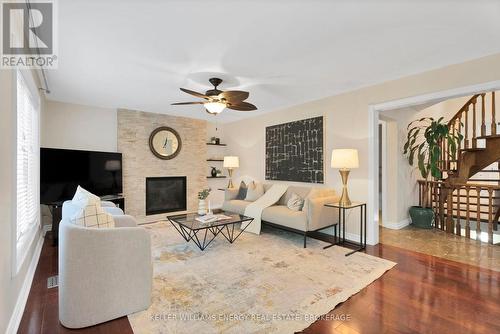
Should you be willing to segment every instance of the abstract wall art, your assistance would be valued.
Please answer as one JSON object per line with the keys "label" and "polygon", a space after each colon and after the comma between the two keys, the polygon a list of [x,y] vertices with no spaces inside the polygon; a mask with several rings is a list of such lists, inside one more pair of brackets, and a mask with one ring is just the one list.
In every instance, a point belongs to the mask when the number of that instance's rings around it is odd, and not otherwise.
{"label": "abstract wall art", "polygon": [[266,127],[266,180],[276,180],[291,181],[313,183],[324,183],[324,179],[323,116]]}

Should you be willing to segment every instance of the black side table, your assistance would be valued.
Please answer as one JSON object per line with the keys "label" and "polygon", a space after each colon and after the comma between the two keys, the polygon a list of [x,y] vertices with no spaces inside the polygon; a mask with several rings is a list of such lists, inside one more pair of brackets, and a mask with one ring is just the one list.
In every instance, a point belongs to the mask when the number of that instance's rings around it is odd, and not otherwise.
{"label": "black side table", "polygon": [[57,247],[58,243],[58,230],[60,221],[62,218],[62,208],[63,202],[61,201],[57,201],[59,202],[54,202],[46,204],[44,204],[48,206],[52,216],[52,229],[51,227],[52,245]]}
{"label": "black side table", "polygon": [[102,196],[100,197],[102,201],[107,201],[111,202],[115,204],[121,209],[125,212],[125,197],[121,195],[105,195],[107,196]]}
{"label": "black side table", "polygon": [[[349,241],[346,243],[354,245],[359,247],[344,256],[349,256],[356,252],[367,249],[366,248],[366,203],[358,202],[354,202],[348,206],[344,206],[337,202],[338,203],[329,203],[324,206],[328,207],[338,208],[339,216],[340,229],[339,234],[341,234],[341,243],[342,245],[346,244],[345,233],[345,224],[346,210],[352,210],[350,209],[360,208],[360,240],[359,244],[354,243]],[[323,247],[325,249],[331,247],[338,243]]]}

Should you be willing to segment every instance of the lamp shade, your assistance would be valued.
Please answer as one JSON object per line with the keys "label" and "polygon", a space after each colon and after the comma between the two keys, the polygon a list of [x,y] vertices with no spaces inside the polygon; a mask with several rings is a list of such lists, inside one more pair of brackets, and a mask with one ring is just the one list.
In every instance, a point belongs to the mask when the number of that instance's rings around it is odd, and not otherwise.
{"label": "lamp shade", "polygon": [[238,168],[239,166],[239,158],[236,156],[225,156],[224,158],[223,167],[226,168]]}
{"label": "lamp shade", "polygon": [[359,168],[358,151],[355,149],[335,149],[332,151],[331,168],[348,169]]}
{"label": "lamp shade", "polygon": [[121,169],[121,161],[119,160],[107,160],[105,163],[105,170],[108,171],[117,171]]}

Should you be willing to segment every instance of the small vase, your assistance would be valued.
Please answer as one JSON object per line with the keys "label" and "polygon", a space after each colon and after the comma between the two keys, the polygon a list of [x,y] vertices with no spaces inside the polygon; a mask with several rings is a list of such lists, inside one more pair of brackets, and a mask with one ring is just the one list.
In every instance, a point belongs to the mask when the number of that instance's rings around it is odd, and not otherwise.
{"label": "small vase", "polygon": [[217,169],[214,167],[212,167],[211,172],[211,176],[213,177],[217,177]]}
{"label": "small vase", "polygon": [[206,210],[206,201],[202,199],[199,200],[198,209],[198,214],[201,215],[205,215],[207,213]]}

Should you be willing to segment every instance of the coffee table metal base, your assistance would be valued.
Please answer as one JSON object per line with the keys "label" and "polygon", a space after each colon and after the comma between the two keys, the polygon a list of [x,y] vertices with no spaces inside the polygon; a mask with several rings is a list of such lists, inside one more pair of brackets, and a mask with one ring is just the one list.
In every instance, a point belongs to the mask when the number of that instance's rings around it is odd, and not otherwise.
{"label": "coffee table metal base", "polygon": [[200,250],[205,250],[215,238],[219,233],[223,235],[231,244],[239,237],[250,224],[253,220],[249,222],[245,222],[241,223],[246,225],[235,235],[235,231],[234,224],[227,225],[213,226],[207,226],[207,228],[200,229],[196,230],[192,230],[185,227],[183,225],[169,219],[170,222],[179,233],[187,242],[192,241],[197,245]]}

